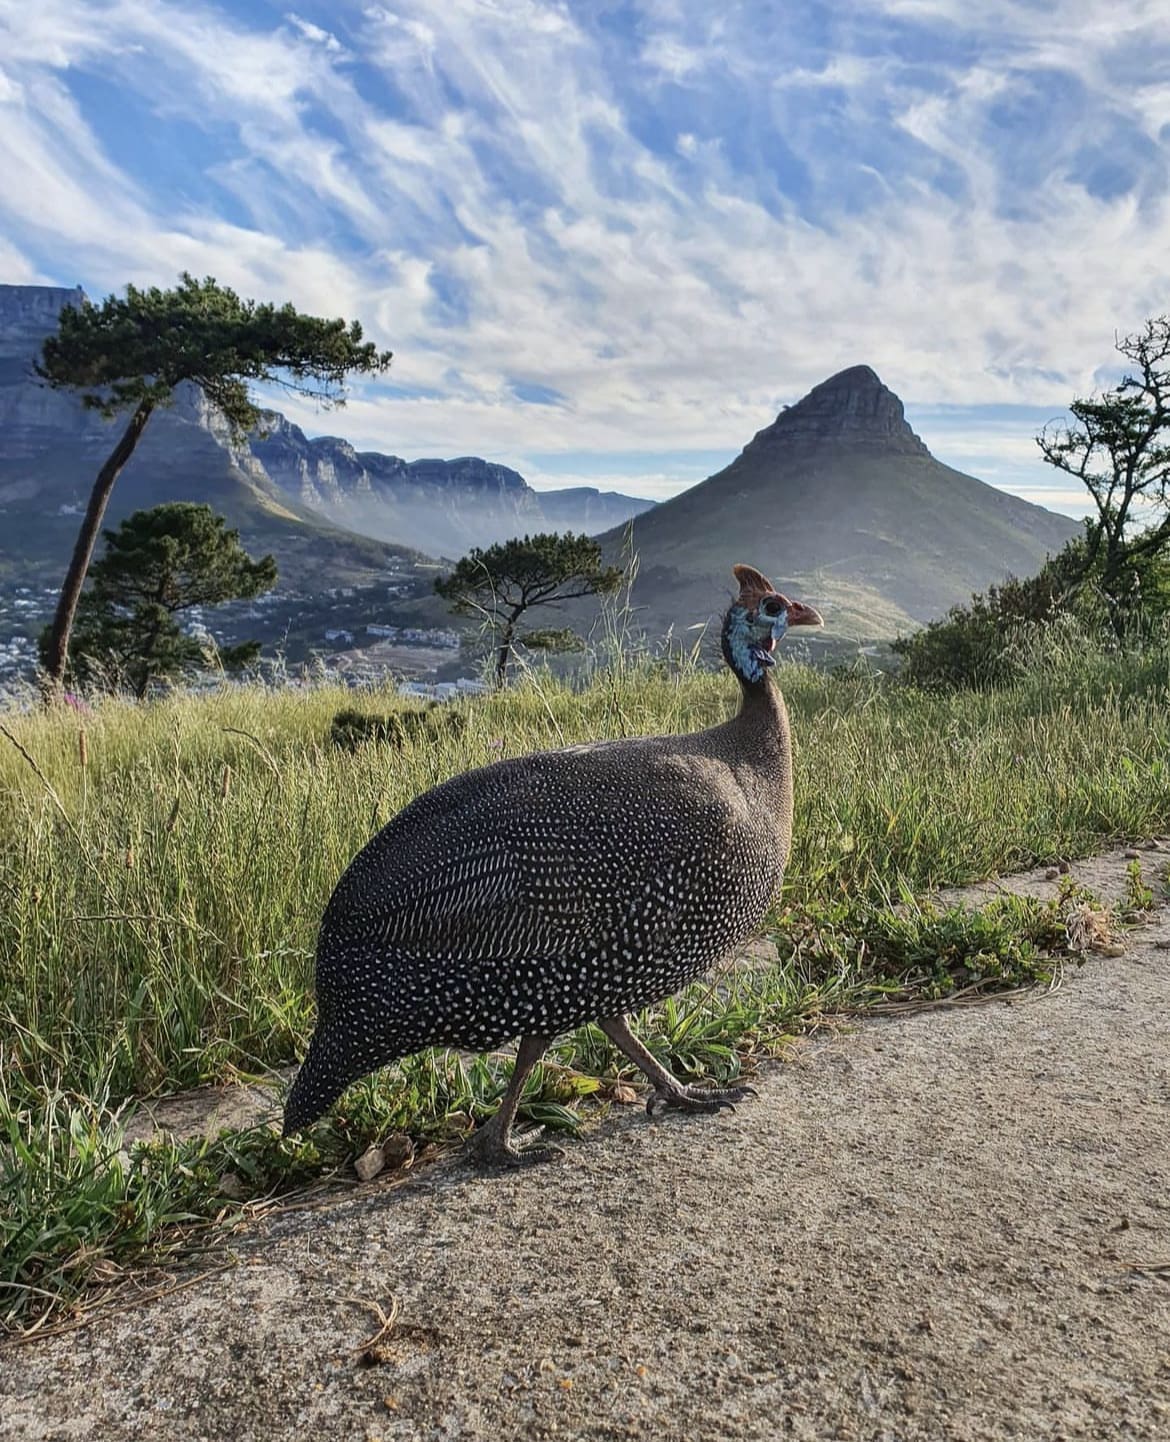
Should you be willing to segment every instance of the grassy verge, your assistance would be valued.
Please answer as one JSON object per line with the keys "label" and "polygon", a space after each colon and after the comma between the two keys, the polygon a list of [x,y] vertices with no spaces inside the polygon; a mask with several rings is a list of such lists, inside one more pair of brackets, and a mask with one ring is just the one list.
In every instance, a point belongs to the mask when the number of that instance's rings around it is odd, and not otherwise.
{"label": "grassy verge", "polygon": [[[465,706],[462,727],[425,727],[350,751],[329,744],[331,718],[355,700],[349,692],[236,692],[204,699],[176,697],[138,709],[110,701],[81,716],[0,716],[0,956],[0,1319],[20,1327],[58,1316],[130,1256],[158,1259],[190,1246],[202,1229],[340,1167],[375,1138],[401,1131],[421,1145],[454,1141],[491,1110],[506,1079],[506,1062],[489,1056],[470,1063],[446,1053],[415,1057],[352,1090],[341,1109],[304,1138],[283,1144],[267,1128],[191,1143],[127,1147],[124,1126],[135,1099],[291,1062],[311,1029],[311,949],[318,915],[342,867],[373,831],[415,794],[471,764],[591,737],[692,729],[726,717],[736,698],[728,678],[646,665],[611,669],[579,693],[546,681]],[[1151,833],[1170,824],[1170,720],[1166,658],[1065,657],[1002,693],[945,698],[789,667],[782,674],[799,746],[797,828],[788,879],[772,924],[781,955],[777,966],[694,988],[642,1019],[647,1044],[683,1075],[728,1078],[826,1014],[1047,980],[1064,944],[1067,905],[1005,902],[979,914],[939,912],[911,900],[928,888],[1091,851],[1107,841]],[[527,1119],[572,1129],[582,1096],[613,1093],[618,1060],[590,1027],[559,1043],[526,1095]],[[372,713],[390,709],[389,697],[362,699]]]}

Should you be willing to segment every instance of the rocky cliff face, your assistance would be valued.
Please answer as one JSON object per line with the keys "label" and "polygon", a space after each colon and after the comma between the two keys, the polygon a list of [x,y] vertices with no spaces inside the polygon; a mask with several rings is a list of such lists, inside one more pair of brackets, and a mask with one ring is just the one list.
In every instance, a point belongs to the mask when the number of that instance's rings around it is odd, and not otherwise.
{"label": "rocky cliff face", "polygon": [[[234,436],[224,420],[195,387],[181,387],[172,406],[153,415],[143,442],[154,472],[147,486],[138,456],[119,483],[113,516],[124,512],[120,500],[146,492],[145,505],[178,491],[188,499],[214,500],[196,480],[201,466],[215,472],[227,468],[275,505],[286,504],[358,533],[416,551],[454,559],[471,549],[528,532],[555,530],[597,532],[649,508],[653,502],[585,488],[537,494],[516,470],[475,457],[407,461],[394,455],[359,451],[339,437],[311,438],[277,411],[267,413],[259,433],[245,439]],[[68,513],[83,503],[93,476],[111,445],[116,426],[83,407],[75,394],[46,387],[36,376],[33,365],[44,337],[55,329],[62,308],[84,301],[82,289],[7,285],[0,288],[0,508],[19,504],[45,515]]]}
{"label": "rocky cliff face", "polygon": [[45,336],[56,329],[61,310],[68,306],[79,306],[86,298],[84,291],[79,287],[73,289],[52,287],[0,284],[0,361],[16,360],[24,367]]}
{"label": "rocky cliff face", "polygon": [[266,413],[259,434],[251,439],[251,454],[280,489],[341,524],[384,539],[410,538],[411,545],[430,554],[456,557],[477,546],[544,528],[546,523],[537,495],[516,471],[473,457],[408,462],[399,457],[375,452],[358,452],[348,441],[335,437],[311,438],[277,412]]}
{"label": "rocky cliff face", "polygon": [[537,493],[516,470],[475,457],[407,461],[395,455],[357,451],[348,441],[335,437],[310,438],[278,412],[268,412],[251,444],[251,453],[278,487],[304,504],[355,530],[385,539],[403,540],[430,554],[455,558],[475,547],[542,530],[599,532],[649,508],[652,502],[587,488]]}
{"label": "rocky cliff face", "polygon": [[74,396],[40,383],[33,368],[43,338],[56,328],[61,309],[84,300],[83,291],[48,287],[0,285],[0,434],[3,438],[0,472],[0,507],[15,500],[32,500],[37,496],[43,471],[42,458],[56,445],[65,443],[95,455],[99,453],[107,430],[98,416],[84,409]]}
{"label": "rocky cliff face", "polygon": [[762,459],[775,450],[814,450],[830,444],[909,456],[929,456],[929,450],[905,420],[903,404],[869,366],[858,365],[840,372],[818,385],[794,405],[783,410],[772,424],[757,434],[742,453],[744,458],[758,456]]}

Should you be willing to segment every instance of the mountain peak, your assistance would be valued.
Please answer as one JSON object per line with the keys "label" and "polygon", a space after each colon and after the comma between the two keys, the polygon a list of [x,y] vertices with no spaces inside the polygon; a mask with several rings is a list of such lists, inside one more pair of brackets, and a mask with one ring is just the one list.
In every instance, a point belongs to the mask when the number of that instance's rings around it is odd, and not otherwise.
{"label": "mountain peak", "polygon": [[905,420],[904,407],[898,396],[886,387],[872,368],[863,364],[844,369],[817,385],[795,404],[784,409],[771,425],[758,433],[743,454],[782,448],[788,450],[820,447],[828,444],[928,456],[929,450]]}
{"label": "mountain peak", "polygon": [[819,384],[814,390],[830,388],[840,391],[847,390],[882,390],[886,389],[875,371],[866,364],[858,364],[842,370]]}

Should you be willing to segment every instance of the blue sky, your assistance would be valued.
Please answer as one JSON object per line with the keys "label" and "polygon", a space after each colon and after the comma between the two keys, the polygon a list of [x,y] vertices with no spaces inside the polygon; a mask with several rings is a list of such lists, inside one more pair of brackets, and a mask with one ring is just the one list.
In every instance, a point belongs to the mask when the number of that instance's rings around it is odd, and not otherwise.
{"label": "blue sky", "polygon": [[0,281],[83,285],[95,297],[132,282],[170,284],[182,269],[213,275],[246,295],[356,319],[397,357],[390,382],[359,388],[336,416],[283,404],[304,427],[405,456],[479,454],[517,467],[537,486],[586,482],[662,498],[716,470],[808,387],[846,365],[869,363],[905,400],[910,421],[940,458],[993,482],[1076,513],[1080,494],[1038,460],[1033,434],[1071,398],[1110,381],[1113,339],[1170,308],[1167,188],[1170,183],[1170,32],[1159,0],[834,0],[833,4],[674,0],[412,0],[382,4],[182,0],[0,0]]}

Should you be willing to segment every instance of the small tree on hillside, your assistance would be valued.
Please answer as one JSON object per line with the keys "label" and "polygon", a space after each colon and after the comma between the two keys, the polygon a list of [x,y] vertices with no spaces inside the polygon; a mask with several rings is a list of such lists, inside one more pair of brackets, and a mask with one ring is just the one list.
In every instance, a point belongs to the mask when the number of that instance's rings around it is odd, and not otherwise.
{"label": "small tree on hillside", "polygon": [[1096,513],[1089,525],[1084,572],[1095,574],[1109,606],[1111,624],[1118,639],[1124,635],[1128,612],[1140,597],[1140,575],[1143,564],[1159,556],[1170,543],[1170,317],[1149,320],[1142,331],[1118,342],[1117,349],[1134,368],[1117,387],[1098,398],[1073,400],[1069,408],[1075,420],[1071,425],[1052,423],[1036,438],[1046,461],[1082,482],[1090,493]]}
{"label": "small tree on hillside", "polygon": [[[238,534],[207,506],[179,501],[132,514],[115,530],[105,532],[106,552],[90,569],[89,582],[79,604],[75,634],[75,670],[81,679],[92,679],[95,670],[127,684],[140,699],[153,681],[197,670],[209,664],[204,644],[181,631],[176,618],[184,611],[250,598],[271,590],[278,576],[272,555],[254,561],[240,545]],[[231,669],[252,662],[259,653],[260,643],[252,641],[219,650],[218,661]]]}
{"label": "small tree on hillside", "polygon": [[62,310],[57,332],[45,340],[37,373],[52,386],[80,390],[85,405],[108,417],[131,409],[131,418],[96,477],[44,650],[46,695],[59,695],[65,671],[73,620],[111,491],[155,409],[172,401],[176,387],[185,381],[197,385],[237,431],[249,429],[259,418],[248,387],[254,382],[278,384],[327,406],[344,404],[343,384],[349,372],[379,372],[389,365],[392,356],[363,341],[359,324],[302,315],[292,307],[244,301],[210,277],[200,282],[185,272],[173,290],[126,288],[126,295]]}
{"label": "small tree on hillside", "polygon": [[[537,534],[500,543],[485,549],[476,548],[460,560],[450,575],[436,579],[435,588],[457,614],[482,616],[492,631],[496,653],[495,682],[503,687],[524,614],[532,608],[615,591],[621,583],[622,569],[603,565],[600,544],[586,535]],[[528,633],[531,639],[548,649],[567,649],[578,640],[571,632],[544,629]]]}

